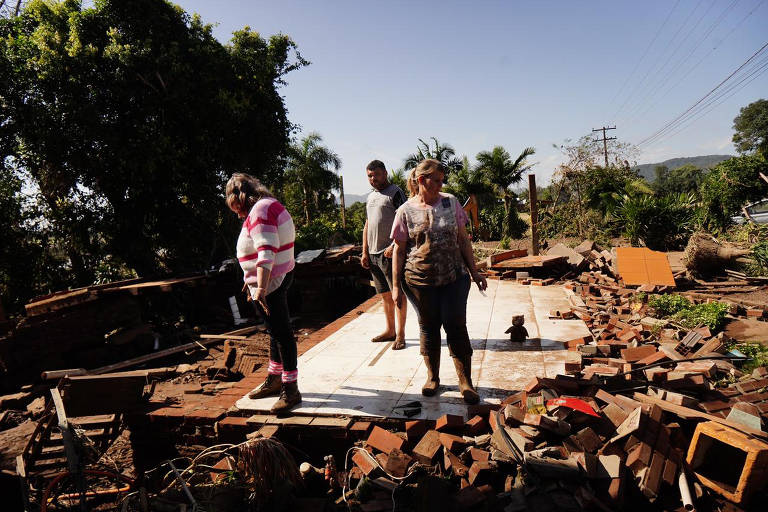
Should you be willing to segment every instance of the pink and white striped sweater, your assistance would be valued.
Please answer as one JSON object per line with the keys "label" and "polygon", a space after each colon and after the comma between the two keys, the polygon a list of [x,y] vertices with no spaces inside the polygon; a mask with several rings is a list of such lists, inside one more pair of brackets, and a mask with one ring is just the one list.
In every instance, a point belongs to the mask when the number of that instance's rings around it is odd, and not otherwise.
{"label": "pink and white striped sweater", "polygon": [[244,222],[237,243],[237,256],[244,273],[244,281],[250,285],[255,285],[257,277],[256,271],[259,266],[270,269],[272,279],[285,275],[295,267],[294,252],[295,228],[290,214],[280,202],[273,198],[267,197],[258,201],[252,208]]}

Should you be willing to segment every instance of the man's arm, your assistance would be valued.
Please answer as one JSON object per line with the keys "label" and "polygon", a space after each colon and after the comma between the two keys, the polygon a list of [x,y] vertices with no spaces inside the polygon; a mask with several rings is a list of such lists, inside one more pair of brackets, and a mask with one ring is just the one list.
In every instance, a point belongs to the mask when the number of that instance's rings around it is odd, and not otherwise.
{"label": "man's arm", "polygon": [[362,251],[361,264],[364,268],[368,269],[370,265],[370,262],[368,250],[367,234],[368,226],[368,221],[367,218],[363,229],[362,238]]}

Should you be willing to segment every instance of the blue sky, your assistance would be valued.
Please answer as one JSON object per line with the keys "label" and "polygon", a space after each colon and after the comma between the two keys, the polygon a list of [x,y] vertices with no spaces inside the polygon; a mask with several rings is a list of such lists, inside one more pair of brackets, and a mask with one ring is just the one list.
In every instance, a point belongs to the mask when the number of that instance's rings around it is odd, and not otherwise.
{"label": "blue sky", "polygon": [[[222,42],[228,42],[232,32],[246,25],[266,36],[278,33],[289,34],[312,65],[287,75],[288,85],[281,89],[292,121],[300,126],[302,133],[319,132],[327,145],[341,157],[346,193],[361,194],[370,190],[364,175],[364,167],[373,157],[383,160],[389,169],[400,167],[405,156],[415,151],[418,138],[436,137],[473,161],[476,153],[502,144],[515,157],[526,145],[537,148],[535,172],[538,183],[546,183],[563,156],[553,146],[589,133],[592,128],[617,125],[610,134],[630,143],[640,142],[690,107],[768,42],[768,0],[564,1],[515,2],[511,1],[293,1],[176,0],[186,11],[199,13]],[[637,163],[649,163],[675,157],[708,154],[733,154],[732,122],[741,107],[768,95],[767,72],[754,75],[710,106],[682,130],[643,146]],[[768,50],[751,62],[760,63]]]}

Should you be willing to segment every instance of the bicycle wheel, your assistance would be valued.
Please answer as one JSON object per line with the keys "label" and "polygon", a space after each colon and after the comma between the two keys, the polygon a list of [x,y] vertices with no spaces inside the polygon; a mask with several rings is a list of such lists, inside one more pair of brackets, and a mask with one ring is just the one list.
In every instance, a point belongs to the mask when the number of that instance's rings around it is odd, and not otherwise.
{"label": "bicycle wheel", "polygon": [[[43,497],[40,510],[44,512],[85,510],[89,511],[108,510],[114,510],[120,502],[133,488],[134,480],[126,476],[110,471],[85,469],[82,473],[83,485],[83,492],[80,492],[75,475],[69,472],[65,472],[56,476],[46,488]],[[82,503],[86,504],[84,509],[80,507]]]}

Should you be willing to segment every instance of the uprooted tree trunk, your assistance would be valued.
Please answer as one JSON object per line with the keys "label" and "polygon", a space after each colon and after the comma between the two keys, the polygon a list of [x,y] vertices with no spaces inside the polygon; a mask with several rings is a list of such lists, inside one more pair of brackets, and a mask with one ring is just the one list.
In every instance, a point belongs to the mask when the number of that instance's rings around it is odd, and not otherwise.
{"label": "uprooted tree trunk", "polygon": [[710,274],[720,272],[728,265],[739,257],[750,254],[750,250],[722,244],[711,236],[703,233],[695,233],[690,238],[683,255],[683,261],[688,269],[694,273],[705,274]]}

